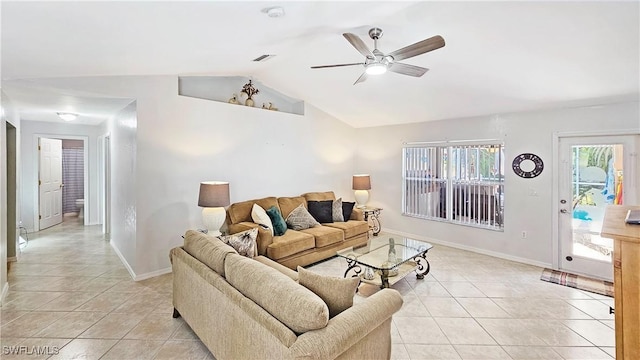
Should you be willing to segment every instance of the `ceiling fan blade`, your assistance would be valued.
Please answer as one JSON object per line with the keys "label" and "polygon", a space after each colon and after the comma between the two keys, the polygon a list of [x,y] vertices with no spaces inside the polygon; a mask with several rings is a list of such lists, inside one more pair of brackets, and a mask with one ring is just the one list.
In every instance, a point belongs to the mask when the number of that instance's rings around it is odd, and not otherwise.
{"label": "ceiling fan blade", "polygon": [[413,44],[390,53],[388,55],[393,57],[397,61],[409,58],[426,53],[427,52],[435,50],[445,46],[445,41],[439,34],[428,39],[423,40]]}
{"label": "ceiling fan blade", "polygon": [[357,35],[350,33],[343,33],[343,35],[351,44],[354,47],[363,55],[370,58],[375,58],[374,54],[372,52],[367,46]]}
{"label": "ceiling fan blade", "polygon": [[364,65],[364,63],[351,63],[347,64],[341,64],[329,65],[315,66],[311,66],[312,69],[324,68],[339,67],[349,66],[360,65]]}
{"label": "ceiling fan blade", "polygon": [[388,70],[397,73],[410,76],[416,77],[420,77],[426,73],[429,69],[413,65],[401,63],[394,62],[389,66]]}
{"label": "ceiling fan blade", "polygon": [[363,72],[361,76],[355,81],[353,85],[355,85],[361,82],[364,82],[367,78],[367,73],[365,72]]}

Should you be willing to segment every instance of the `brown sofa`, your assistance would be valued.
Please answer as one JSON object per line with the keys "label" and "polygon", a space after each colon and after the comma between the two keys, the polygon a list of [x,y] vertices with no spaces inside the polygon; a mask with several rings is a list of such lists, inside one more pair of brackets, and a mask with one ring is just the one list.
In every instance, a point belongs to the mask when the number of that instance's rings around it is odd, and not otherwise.
{"label": "brown sofa", "polygon": [[331,191],[306,193],[297,197],[269,197],[231,204],[228,209],[226,222],[229,233],[233,234],[253,228],[258,227],[257,250],[259,255],[265,256],[291,269],[317,262],[335,255],[337,251],[349,247],[359,247],[367,244],[369,227],[363,218],[363,214],[361,210],[354,208],[350,220],[343,222],[326,223],[309,229],[298,231],[288,229],[283,236],[272,236],[269,230],[264,229],[252,221],[251,212],[254,203],[265,209],[275,206],[279,209],[285,220],[291,211],[301,204],[307,207],[307,201],[335,200],[335,194]]}
{"label": "brown sofa", "polygon": [[392,315],[401,308],[403,301],[401,295],[394,289],[385,289],[359,301],[334,317],[329,316],[328,303],[310,290],[296,282],[298,273],[262,256],[252,259],[241,256],[234,249],[215,238],[195,231],[187,231],[183,247],[173,248],[170,253],[173,273],[173,295],[174,317],[181,316],[217,359],[222,360],[263,359],[296,359],[303,360],[390,359]]}

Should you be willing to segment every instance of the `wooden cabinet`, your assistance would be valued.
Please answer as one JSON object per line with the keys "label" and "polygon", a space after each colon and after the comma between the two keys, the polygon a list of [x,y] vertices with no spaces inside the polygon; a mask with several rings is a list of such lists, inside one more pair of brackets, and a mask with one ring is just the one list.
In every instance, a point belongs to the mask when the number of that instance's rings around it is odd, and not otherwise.
{"label": "wooden cabinet", "polygon": [[614,239],[614,256],[613,260],[614,272],[615,322],[616,350],[616,360],[632,360],[640,359],[640,225],[629,225],[624,222],[627,211],[633,209],[640,209],[638,206],[609,206],[606,210],[601,236]]}

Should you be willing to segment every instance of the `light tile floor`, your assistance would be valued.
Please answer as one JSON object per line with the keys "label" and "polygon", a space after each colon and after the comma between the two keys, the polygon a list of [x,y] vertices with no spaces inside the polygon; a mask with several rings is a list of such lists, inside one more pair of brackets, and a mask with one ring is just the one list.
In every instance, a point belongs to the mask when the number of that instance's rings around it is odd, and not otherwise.
{"label": "light tile floor", "polygon": [[[215,359],[183,320],[171,318],[171,273],[134,283],[107,241],[102,238],[99,226],[82,227],[74,218],[59,225],[32,235],[17,264],[13,263],[9,272],[10,289],[0,314],[0,339],[3,359]],[[540,281],[541,268],[436,245],[427,255],[433,270],[423,281],[410,275],[393,286],[404,298],[404,306],[394,317],[392,327],[392,359],[610,359],[615,358],[613,317],[607,312],[614,299]],[[340,259],[332,259],[313,266],[311,270],[327,275],[342,276],[346,266]],[[364,284],[355,301],[362,301],[378,288]],[[10,354],[11,349],[22,349],[22,355]]]}

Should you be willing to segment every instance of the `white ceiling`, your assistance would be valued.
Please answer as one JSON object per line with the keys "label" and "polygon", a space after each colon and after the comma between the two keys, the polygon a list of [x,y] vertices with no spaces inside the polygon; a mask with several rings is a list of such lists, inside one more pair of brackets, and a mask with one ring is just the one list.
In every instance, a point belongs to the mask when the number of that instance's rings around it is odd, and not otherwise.
{"label": "white ceiling", "polygon": [[[2,1],[2,66],[3,90],[10,79],[104,75],[197,74],[250,76],[290,96],[302,99],[356,127],[434,120],[540,109],[638,100],[640,89],[640,3],[636,1],[622,2],[394,2],[149,2],[10,2]],[[312,70],[309,66],[363,61],[362,57],[340,34],[353,31],[372,47],[367,31],[374,25],[385,30],[378,47],[386,53],[438,34],[445,38],[445,48],[402,61],[432,69],[420,79],[389,73],[352,86],[362,71],[359,67]],[[22,100],[18,95],[9,91],[9,96],[37,113],[39,93]],[[261,10],[272,5],[283,5],[286,15],[281,18],[268,18]],[[249,61],[262,54],[277,54],[263,64]]]}

